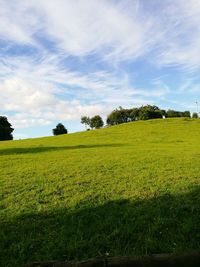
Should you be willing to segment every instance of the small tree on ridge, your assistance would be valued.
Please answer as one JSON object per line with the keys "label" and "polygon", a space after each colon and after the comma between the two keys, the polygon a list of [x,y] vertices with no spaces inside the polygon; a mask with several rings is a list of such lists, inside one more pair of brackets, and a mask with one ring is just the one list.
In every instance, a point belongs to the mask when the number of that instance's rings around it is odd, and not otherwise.
{"label": "small tree on ridge", "polygon": [[93,128],[98,129],[102,127],[103,127],[104,123],[102,119],[99,115],[97,115],[93,117],[90,119],[90,126],[93,130]]}
{"label": "small tree on ridge", "polygon": [[64,125],[62,123],[58,123],[60,124],[57,124],[56,128],[53,129],[53,134],[56,135],[67,134],[68,132]]}
{"label": "small tree on ridge", "polygon": [[86,116],[82,116],[81,119],[81,123],[85,125],[86,129],[88,124],[89,128],[90,126],[90,122],[91,122],[90,118]]}

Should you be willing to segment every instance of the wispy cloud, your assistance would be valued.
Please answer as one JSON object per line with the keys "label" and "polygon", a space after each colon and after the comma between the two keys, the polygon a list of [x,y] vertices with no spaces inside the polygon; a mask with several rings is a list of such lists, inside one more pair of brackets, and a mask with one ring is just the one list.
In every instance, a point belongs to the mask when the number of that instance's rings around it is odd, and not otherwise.
{"label": "wispy cloud", "polygon": [[143,54],[147,51],[156,38],[154,34],[154,39],[150,38],[153,31],[153,22],[151,17],[145,21],[141,16],[139,1],[115,1],[79,0],[75,1],[67,0],[50,1],[44,0],[41,1],[37,0],[24,1],[22,0],[18,2],[1,0],[1,23],[0,36],[8,40],[20,43],[36,46],[40,44],[40,38],[52,39],[55,43],[56,47],[69,55],[80,56],[85,56],[89,54],[101,54],[102,58],[122,60],[129,58],[131,56],[135,58]]}
{"label": "wispy cloud", "polygon": [[[16,115],[12,115],[15,125],[22,127],[29,125],[49,123],[56,120],[80,119],[81,115],[94,115],[97,113],[104,115],[109,112],[117,105],[125,104],[128,105],[134,104],[138,105],[143,103],[152,102],[148,97],[158,97],[166,93],[162,91],[150,91],[148,92],[143,89],[138,89],[131,87],[127,75],[122,73],[118,76],[105,71],[98,71],[87,74],[83,74],[61,67],[58,58],[50,55],[41,62],[36,62],[29,58],[21,57],[7,57],[5,62],[1,62],[0,89],[1,96],[0,101],[1,109],[7,112],[13,111]],[[106,106],[108,102],[111,104]]]}
{"label": "wispy cloud", "polygon": [[[127,1],[85,0],[87,1],[79,0],[75,1],[67,0],[47,1],[49,0],[11,1],[1,0],[0,23],[0,37],[8,41],[31,45],[41,49],[45,44],[45,40],[52,42],[59,51],[66,55],[82,57],[93,54],[97,54],[102,59],[122,61],[120,60],[132,60],[154,51],[156,62],[160,64],[168,64],[181,65],[189,67],[196,67],[200,65],[199,47],[200,43],[200,25],[199,21],[200,13],[200,4],[198,0],[193,0],[189,1],[179,0],[174,1],[168,0],[163,4],[161,0],[147,3],[141,0]],[[157,7],[157,11],[152,11],[153,7]]]}
{"label": "wispy cloud", "polygon": [[164,6],[160,11],[160,15],[158,18],[158,22],[163,31],[163,35],[161,39],[160,45],[160,49],[158,52],[157,62],[162,65],[171,65],[184,68],[189,71],[193,71],[200,67],[200,57],[199,53],[200,39],[200,2],[197,0],[186,1],[182,0],[178,0],[174,1],[168,1],[168,5]]}

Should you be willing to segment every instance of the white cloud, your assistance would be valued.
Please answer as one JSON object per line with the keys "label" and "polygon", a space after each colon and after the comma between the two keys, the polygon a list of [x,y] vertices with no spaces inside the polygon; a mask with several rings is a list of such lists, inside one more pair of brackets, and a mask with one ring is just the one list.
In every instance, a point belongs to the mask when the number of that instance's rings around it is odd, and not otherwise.
{"label": "white cloud", "polygon": [[[127,1],[115,3],[112,1],[100,0],[102,1],[94,0],[81,0],[73,1],[67,0],[50,1],[44,0],[42,1],[32,1],[31,5],[43,16],[43,28],[45,33],[57,41],[58,46],[71,55],[82,56],[93,53],[102,53],[104,58],[109,58],[124,59],[131,56],[136,57],[144,53],[144,50],[150,45],[147,37],[151,31],[151,20],[140,22],[140,14],[138,10],[137,0],[131,2]],[[126,4],[128,4],[131,9],[131,14],[127,14]]]}
{"label": "white cloud", "polygon": [[[104,106],[99,103],[85,103],[79,99],[78,94],[74,85],[79,86],[82,92],[87,88],[90,100],[93,91],[98,92],[106,89],[107,83],[98,81],[98,74],[100,77],[103,73],[96,73],[84,76],[75,72],[71,72],[67,70],[60,69],[54,57],[49,63],[49,59],[45,60],[41,63],[35,63],[27,58],[6,58],[6,68],[4,68],[5,72],[1,72],[0,79],[0,101],[1,111],[6,112],[15,112],[15,115],[9,116],[12,120],[16,127],[25,127],[40,124],[47,124],[52,121],[63,120],[80,119],[81,115],[92,115],[100,113],[104,114],[106,110]],[[66,96],[69,92],[73,95],[71,100],[65,100],[58,95]],[[60,88],[60,84],[65,87],[62,89]]]}
{"label": "white cloud", "polygon": [[160,49],[158,52],[157,62],[161,65],[173,65],[177,67],[183,67],[188,71],[193,71],[200,67],[200,55],[199,51],[200,43],[200,0],[192,0],[188,1],[180,0],[174,1],[169,1],[167,5],[160,11],[160,15],[158,18],[158,22],[163,30],[163,35],[160,44]]}
{"label": "white cloud", "polygon": [[143,89],[138,89],[131,87],[129,79],[126,73],[122,73],[118,76],[114,73],[103,71],[99,71],[87,74],[84,74],[66,69],[64,69],[60,66],[58,58],[50,55],[46,55],[42,62],[37,62],[26,57],[5,57],[6,65],[1,63],[2,67],[0,78],[0,102],[1,110],[5,112],[16,112],[11,118],[16,127],[25,127],[40,124],[47,124],[53,121],[64,120],[80,120],[81,115],[92,115],[99,114],[104,116],[117,106],[122,105],[138,105],[148,103],[152,103],[151,97],[159,97],[164,95],[168,92],[161,90],[152,90],[147,92]]}
{"label": "white cloud", "polygon": [[[22,43],[29,43],[33,45],[39,45],[39,41],[35,37],[37,33],[46,38],[51,39],[56,43],[57,47],[65,51],[68,55],[81,56],[85,56],[92,53],[99,53],[103,58],[121,60],[129,58],[130,56],[136,58],[149,50],[152,44],[156,42],[156,37],[153,25],[153,18],[149,16],[148,20],[144,20],[141,16],[139,0],[118,2],[102,0],[79,0],[75,1],[69,0],[29,0],[28,2],[23,0],[17,2],[13,1],[9,2],[5,0],[1,0],[0,26],[0,36],[10,40]],[[150,38],[153,34],[155,38]]]}
{"label": "white cloud", "polygon": [[[26,3],[26,1],[10,1],[0,0],[0,38],[3,39],[7,41],[19,43],[19,44],[23,44],[36,45],[36,44],[33,37],[34,33],[40,29],[40,24],[39,24],[36,16],[32,12],[30,8]],[[8,44],[8,46],[13,44]]]}
{"label": "white cloud", "polygon": [[199,0],[189,0],[191,1],[178,0],[174,1],[170,0],[163,2],[159,1],[155,2],[145,2],[141,0],[126,1],[88,0],[34,0],[24,1],[26,0],[14,1],[0,0],[1,9],[0,12],[0,37],[8,41],[17,42],[21,44],[29,44],[42,50],[42,45],[37,38],[38,34],[43,38],[53,42],[57,48],[61,50],[65,55],[71,55],[81,57],[93,54],[97,54],[100,58],[112,63],[116,61],[133,60],[141,56],[147,55],[154,50],[151,60],[160,65],[173,65],[186,67],[192,69],[200,66],[200,57],[199,53],[200,39],[200,4]]}

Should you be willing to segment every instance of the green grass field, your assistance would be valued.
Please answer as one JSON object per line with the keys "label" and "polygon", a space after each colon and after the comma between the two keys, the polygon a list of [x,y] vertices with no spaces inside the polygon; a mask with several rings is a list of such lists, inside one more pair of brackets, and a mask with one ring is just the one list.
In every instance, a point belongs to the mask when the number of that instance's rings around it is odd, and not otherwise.
{"label": "green grass field", "polygon": [[0,266],[19,266],[32,261],[85,259],[109,253],[110,256],[119,255],[136,255],[143,254],[187,251],[200,248],[200,120],[180,119],[166,119],[163,120],[140,121],[98,130],[53,137],[16,141],[0,142]]}

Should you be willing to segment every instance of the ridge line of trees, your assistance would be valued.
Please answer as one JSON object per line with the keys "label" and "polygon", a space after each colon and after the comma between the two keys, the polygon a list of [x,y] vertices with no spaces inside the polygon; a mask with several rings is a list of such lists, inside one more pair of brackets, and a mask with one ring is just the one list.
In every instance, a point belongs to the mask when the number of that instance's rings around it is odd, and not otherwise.
{"label": "ridge line of trees", "polygon": [[132,121],[143,120],[155,119],[160,118],[165,118],[182,117],[186,117],[191,118],[190,111],[183,111],[183,112],[170,109],[166,111],[166,110],[160,108],[154,105],[146,105],[138,108],[125,109],[121,107],[112,111],[107,117],[107,124],[110,125],[114,125],[128,122]]}
{"label": "ridge line of trees", "polygon": [[[147,105],[137,108],[132,108],[128,109],[120,107],[112,111],[107,117],[106,122],[108,126],[114,125],[140,120],[145,120],[161,118],[176,118],[174,117],[198,118],[198,114],[195,112],[191,115],[190,111],[178,111],[170,109],[166,110],[160,108],[154,105]],[[98,115],[95,116],[91,118],[86,116],[82,116],[81,119],[81,123],[85,125],[86,129],[89,130],[87,127],[90,127],[91,129],[95,128],[96,129],[101,128],[104,124],[102,118]]]}

